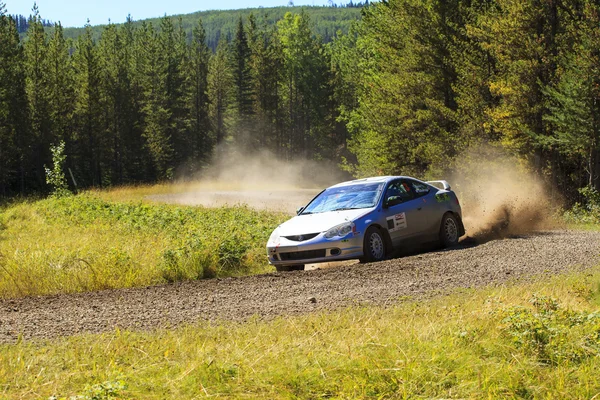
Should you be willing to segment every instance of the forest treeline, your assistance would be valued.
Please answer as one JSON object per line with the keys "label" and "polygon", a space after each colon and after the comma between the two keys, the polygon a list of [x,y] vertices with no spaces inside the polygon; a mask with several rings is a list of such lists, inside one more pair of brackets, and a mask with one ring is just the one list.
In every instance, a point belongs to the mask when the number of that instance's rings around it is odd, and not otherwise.
{"label": "forest treeline", "polygon": [[0,23],[0,193],[7,195],[45,190],[44,165],[50,165],[50,146],[64,141],[67,165],[81,188],[167,179],[203,168],[219,144],[235,144],[246,152],[266,148],[282,159],[306,158],[336,160],[355,175],[402,174],[442,176],[462,161],[464,152],[489,144],[518,156],[558,191],[574,199],[578,188],[590,186],[600,190],[600,6],[592,0],[385,0],[362,8],[362,17],[346,35],[339,35],[328,45],[311,30],[308,13],[287,13],[274,25],[252,15],[238,19],[234,36],[221,38],[214,52],[208,47],[203,21],[199,18],[189,38],[179,21],[164,16],[157,25],[147,22],[105,26],[98,40],[94,39],[90,25],[74,42],[66,39],[58,23],[51,34],[45,32],[36,10],[24,39],[20,40],[14,21],[2,12]]}
{"label": "forest treeline", "polygon": [[235,36],[229,41],[222,37],[214,54],[208,47],[202,19],[198,19],[189,39],[181,23],[168,17],[161,18],[159,26],[144,22],[136,28],[131,20],[121,25],[106,25],[98,42],[93,40],[92,27],[86,26],[85,33],[73,41],[66,39],[59,23],[50,34],[45,31],[38,11],[35,7],[26,36],[20,39],[13,19],[6,15],[2,5],[0,21],[0,195],[47,191],[44,166],[51,166],[51,147],[63,141],[66,158],[65,170],[70,184],[83,188],[162,180],[198,171],[209,161],[217,144],[234,144],[246,151],[269,149],[284,159],[299,157],[334,159],[345,141],[343,125],[337,122],[338,113],[333,94],[333,78],[328,55],[321,39],[312,35],[307,13],[287,13],[277,24],[259,23],[252,14],[245,20],[239,18]]}
{"label": "forest treeline", "polygon": [[[347,33],[352,23],[360,18],[360,9],[365,4],[361,2],[350,2],[346,4],[337,4],[332,2],[329,7],[315,6],[287,6],[263,8],[252,8],[236,10],[212,10],[174,16],[170,17],[179,24],[190,38],[199,18],[201,19],[205,30],[206,40],[209,48],[214,52],[222,35],[230,42],[236,34],[239,17],[246,21],[251,13],[259,25],[265,24],[273,26],[289,12],[293,14],[298,14],[303,11],[308,14],[311,31],[322,38],[324,43],[330,42],[336,35],[338,31]],[[78,36],[85,33],[86,27],[65,27],[63,33],[66,38],[76,40]],[[93,25],[92,30],[92,36],[95,41],[99,40],[107,25]],[[133,21],[133,26],[139,28],[143,22],[152,24],[160,27],[160,18],[151,18],[145,20]],[[52,33],[51,27],[47,32]]]}

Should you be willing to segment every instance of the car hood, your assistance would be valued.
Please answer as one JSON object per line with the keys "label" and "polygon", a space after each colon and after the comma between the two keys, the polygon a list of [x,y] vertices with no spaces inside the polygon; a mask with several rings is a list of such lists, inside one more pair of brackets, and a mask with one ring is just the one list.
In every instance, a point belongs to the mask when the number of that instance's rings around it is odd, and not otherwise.
{"label": "car hood", "polygon": [[279,234],[282,236],[288,236],[324,232],[335,226],[343,223],[347,221],[354,221],[373,210],[372,207],[368,209],[362,209],[338,211],[334,211],[304,215],[299,215],[287,221],[279,226]]}

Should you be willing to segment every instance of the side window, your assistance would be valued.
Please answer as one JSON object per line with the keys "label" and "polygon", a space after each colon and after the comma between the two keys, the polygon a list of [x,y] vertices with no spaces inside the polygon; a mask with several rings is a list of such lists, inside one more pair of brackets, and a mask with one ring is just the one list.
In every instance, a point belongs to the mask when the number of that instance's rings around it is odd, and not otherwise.
{"label": "side window", "polygon": [[421,197],[429,193],[430,189],[428,185],[416,181],[410,180],[407,181],[412,188],[415,195],[415,197]]}
{"label": "side window", "polygon": [[386,191],[384,202],[390,206],[402,203],[412,199],[415,197],[414,192],[410,185],[403,181],[395,181],[390,183]]}

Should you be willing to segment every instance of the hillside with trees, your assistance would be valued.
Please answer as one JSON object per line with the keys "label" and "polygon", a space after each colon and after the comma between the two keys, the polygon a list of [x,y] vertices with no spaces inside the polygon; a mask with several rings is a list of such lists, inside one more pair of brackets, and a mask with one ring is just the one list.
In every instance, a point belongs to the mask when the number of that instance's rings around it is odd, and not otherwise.
{"label": "hillside with trees", "polygon": [[0,192],[4,196],[46,191],[44,165],[51,165],[50,147],[64,141],[67,165],[80,187],[94,187],[169,179],[203,169],[219,144],[235,144],[247,151],[266,148],[283,159],[303,158],[335,160],[357,176],[384,174],[444,175],[461,161],[461,153],[488,144],[514,154],[560,192],[575,200],[578,188],[589,186],[600,190],[600,54],[600,6],[589,0],[544,2],[507,0],[389,0],[360,8],[330,8],[337,12],[361,12],[362,16],[349,30],[329,43],[317,31],[312,8],[270,16],[254,12],[233,17],[228,33],[209,36],[207,18],[196,16],[194,23],[174,18],[84,28],[70,39],[58,23],[50,32],[44,29],[39,13],[35,10],[24,38],[20,37],[14,20],[0,7]]}
{"label": "hillside with trees", "polygon": [[[339,7],[333,3],[331,7],[309,6],[297,6],[241,9],[237,10],[218,10],[204,11],[188,14],[171,16],[174,22],[181,25],[189,40],[198,20],[201,19],[205,30],[207,44],[212,51],[216,50],[219,41],[222,36],[229,42],[235,37],[240,16],[245,21],[252,14],[259,25],[273,26],[289,12],[296,14],[304,12],[308,15],[311,31],[322,38],[325,43],[331,42],[338,32],[347,33],[352,23],[360,18],[360,10],[363,6],[363,2],[351,3]],[[85,33],[85,28],[78,28],[71,27],[63,29],[66,38],[74,39]],[[160,18],[153,18],[140,21],[133,21],[133,26],[139,28],[143,22],[147,24],[151,23],[155,26],[160,26]],[[99,40],[106,25],[94,25],[92,29],[92,36],[95,40]]]}

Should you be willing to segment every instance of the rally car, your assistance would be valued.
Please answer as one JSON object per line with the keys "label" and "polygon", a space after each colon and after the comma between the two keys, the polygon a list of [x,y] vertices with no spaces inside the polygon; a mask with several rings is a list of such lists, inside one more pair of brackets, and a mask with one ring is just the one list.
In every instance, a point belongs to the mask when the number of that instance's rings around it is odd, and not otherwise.
{"label": "rally car", "polygon": [[364,262],[381,261],[395,248],[422,242],[438,241],[445,247],[456,245],[459,239],[465,233],[459,201],[447,181],[432,181],[426,182],[406,176],[383,176],[356,180],[340,183],[325,189],[305,206],[298,209],[296,216],[278,226],[272,233],[266,246],[269,262],[279,271],[302,270],[306,264],[354,259],[359,259]]}

